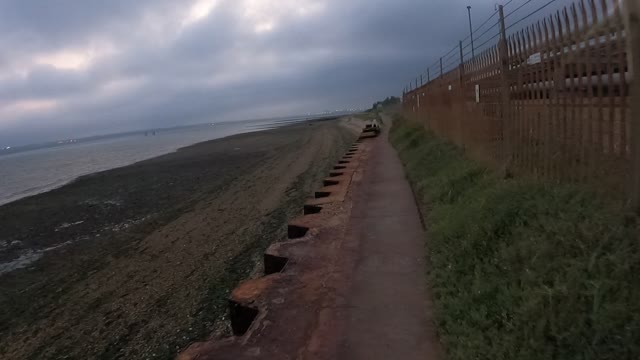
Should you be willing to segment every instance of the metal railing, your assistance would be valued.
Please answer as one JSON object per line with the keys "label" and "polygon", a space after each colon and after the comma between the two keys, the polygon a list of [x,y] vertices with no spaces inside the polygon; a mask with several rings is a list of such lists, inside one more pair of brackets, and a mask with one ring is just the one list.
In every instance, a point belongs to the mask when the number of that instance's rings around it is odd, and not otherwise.
{"label": "metal railing", "polygon": [[[621,193],[637,209],[640,202],[640,156],[634,156],[640,137],[634,136],[640,115],[632,106],[640,102],[640,93],[632,87],[632,60],[637,62],[640,45],[637,20],[629,13],[640,7],[639,0],[592,0],[575,3],[516,31],[508,32],[555,1],[551,0],[542,4],[527,15],[509,24],[507,20],[518,8],[505,15],[501,5],[497,12],[497,24],[485,21],[487,37],[478,47],[474,58],[466,57],[463,41],[458,44],[457,63],[442,66],[443,71],[420,86],[404,89],[403,109],[406,116],[423,124],[437,134],[463,147],[471,157],[515,175],[529,175],[553,180],[587,182],[606,186]],[[444,61],[453,55],[449,54],[439,60]]]}

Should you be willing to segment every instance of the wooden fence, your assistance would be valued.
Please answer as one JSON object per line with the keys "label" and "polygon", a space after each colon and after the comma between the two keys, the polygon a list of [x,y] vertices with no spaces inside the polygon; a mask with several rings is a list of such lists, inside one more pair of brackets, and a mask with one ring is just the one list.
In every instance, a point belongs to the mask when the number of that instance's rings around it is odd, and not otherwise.
{"label": "wooden fence", "polygon": [[[502,6],[499,10],[500,37],[497,43],[464,62],[460,44],[460,65],[419,87],[406,92],[403,97],[403,111],[408,118],[420,122],[437,134],[463,147],[470,156],[489,165],[516,175],[526,175],[554,180],[587,182],[606,186],[617,192],[628,191],[633,179],[638,183],[637,158],[632,155],[640,138],[632,135],[632,103],[640,103],[640,94],[631,88],[631,61],[636,61],[640,40],[637,36],[638,18],[629,15],[640,0],[596,0],[574,4],[517,32],[507,34]],[[634,119],[639,122],[638,113],[634,112]]]}

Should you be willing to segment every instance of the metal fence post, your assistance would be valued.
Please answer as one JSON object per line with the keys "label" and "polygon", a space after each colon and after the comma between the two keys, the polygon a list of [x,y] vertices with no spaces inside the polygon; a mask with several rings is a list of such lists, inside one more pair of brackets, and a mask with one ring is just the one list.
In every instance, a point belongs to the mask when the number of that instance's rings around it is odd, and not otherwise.
{"label": "metal fence post", "polygon": [[440,57],[440,78],[442,78],[443,74],[443,66],[442,57]]}
{"label": "metal fence post", "polygon": [[500,34],[499,48],[499,52],[501,67],[501,87],[500,121],[502,144],[502,157],[503,175],[507,178],[511,173],[511,166],[513,155],[512,141],[513,141],[511,128],[513,119],[510,116],[510,92],[508,75],[509,71],[509,61],[503,5],[499,5],[499,12]]}
{"label": "metal fence post", "polygon": [[465,112],[465,100],[464,77],[464,59],[462,41],[459,41],[459,76],[458,92],[457,97],[459,102],[457,123],[458,127],[457,132],[458,140],[459,144],[464,152],[466,152],[466,141],[464,121],[466,119]]}
{"label": "metal fence post", "polygon": [[638,76],[640,72],[640,0],[627,0],[623,2],[624,4],[624,20],[629,71],[631,75],[630,89],[631,133],[631,167],[632,171],[630,191],[630,205],[635,213],[640,213],[640,82]]}

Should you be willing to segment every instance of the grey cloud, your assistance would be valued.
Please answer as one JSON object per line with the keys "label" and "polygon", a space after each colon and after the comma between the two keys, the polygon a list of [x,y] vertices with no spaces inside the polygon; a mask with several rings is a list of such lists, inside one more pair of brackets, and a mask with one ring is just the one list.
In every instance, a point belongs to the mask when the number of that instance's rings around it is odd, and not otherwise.
{"label": "grey cloud", "polygon": [[1,0],[0,5],[0,37],[2,41],[16,44],[20,42],[22,47],[32,50],[48,49],[67,46],[71,43],[82,42],[95,35],[116,30],[123,31],[138,20],[145,12],[150,10],[167,11],[178,2],[167,0],[56,0]]}
{"label": "grey cloud", "polygon": [[76,94],[93,86],[92,79],[85,74],[72,71],[61,71],[49,66],[41,66],[31,71],[25,78],[13,78],[2,83],[2,87],[0,87],[0,98],[4,101],[18,100],[23,98],[36,99],[56,97],[56,98]]}

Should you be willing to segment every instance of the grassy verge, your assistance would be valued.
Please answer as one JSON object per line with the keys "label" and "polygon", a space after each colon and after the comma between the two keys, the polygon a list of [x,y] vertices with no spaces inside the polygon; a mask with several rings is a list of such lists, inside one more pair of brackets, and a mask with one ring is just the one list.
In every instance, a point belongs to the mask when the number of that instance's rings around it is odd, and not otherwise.
{"label": "grassy verge", "polygon": [[433,291],[440,336],[447,350],[449,360],[489,359],[640,359],[640,264],[639,225],[636,217],[626,214],[612,203],[576,186],[554,185],[520,179],[505,180],[466,158],[457,148],[402,120],[397,120],[391,132],[391,140],[401,157],[427,224],[426,248],[430,267],[428,275]]}

